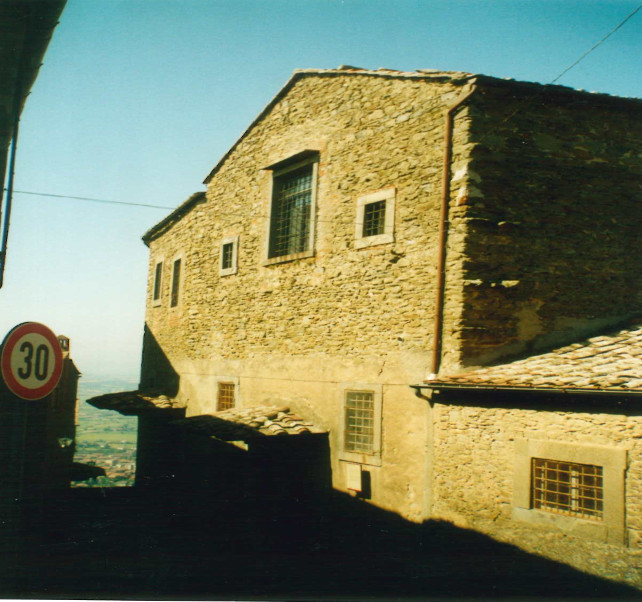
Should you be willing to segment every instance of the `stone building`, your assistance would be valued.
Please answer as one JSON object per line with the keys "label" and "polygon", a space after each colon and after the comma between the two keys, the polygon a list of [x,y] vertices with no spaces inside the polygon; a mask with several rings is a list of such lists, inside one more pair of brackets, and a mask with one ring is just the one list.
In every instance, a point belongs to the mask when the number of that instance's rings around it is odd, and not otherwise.
{"label": "stone building", "polygon": [[[336,70],[300,70],[293,76],[206,177],[207,191],[196,194],[144,235],[150,254],[141,390],[158,390],[185,407],[188,417],[234,408],[285,405],[329,433],[333,485],[413,520],[445,518],[485,529],[497,516],[519,525],[524,517],[509,511],[518,488],[521,504],[530,507],[530,453],[537,453],[550,460],[612,466],[633,471],[642,458],[632,441],[642,426],[634,412],[620,415],[607,394],[598,412],[581,394],[576,409],[530,406],[465,405],[442,391],[450,381],[443,374],[457,375],[520,356],[537,355],[621,323],[641,310],[642,240],[638,235],[642,213],[642,101],[458,72],[367,70],[344,66]],[[626,568],[636,547],[642,508],[618,509],[603,543]],[[603,455],[556,453],[574,443],[615,449]],[[557,558],[569,560],[568,545],[584,535],[572,529],[558,538]],[[535,550],[555,536],[537,526],[522,539]],[[627,475],[615,488],[627,487],[627,501],[641,484]],[[520,529],[507,529],[506,538],[519,544],[531,518]],[[515,486],[512,462],[516,456],[523,472]],[[570,522],[589,520],[566,507]],[[494,400],[490,384],[483,394]],[[441,382],[440,395],[430,392]]]}
{"label": "stone building", "polygon": [[642,587],[642,423],[640,404],[642,393],[642,324],[638,322],[544,353],[511,362],[448,375],[442,375],[417,389],[430,392],[433,421],[431,462],[434,467],[432,483],[432,514],[464,527],[473,528],[526,549],[572,565],[582,570]]}

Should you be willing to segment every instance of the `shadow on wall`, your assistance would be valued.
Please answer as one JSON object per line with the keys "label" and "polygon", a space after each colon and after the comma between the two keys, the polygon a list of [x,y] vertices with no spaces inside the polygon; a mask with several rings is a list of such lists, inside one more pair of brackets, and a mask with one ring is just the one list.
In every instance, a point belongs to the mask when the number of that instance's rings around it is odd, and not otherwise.
{"label": "shadow on wall", "polygon": [[141,364],[141,379],[139,387],[142,390],[151,390],[160,391],[169,397],[174,397],[178,394],[180,377],[171,364],[154,335],[147,324],[145,323]]}
{"label": "shadow on wall", "polygon": [[411,599],[524,597],[528,598],[639,598],[640,591],[581,573],[566,566],[534,556],[473,531],[464,530],[444,522],[431,521],[419,525],[335,491],[317,500],[290,498],[287,504],[266,504],[263,498],[239,500],[234,491],[221,490],[196,497],[194,490],[167,498],[158,491],[127,488],[104,490],[75,489],[49,507],[36,541],[25,547],[28,537],[21,538],[23,549],[0,564],[0,592],[3,596],[60,597],[151,599],[358,599]]}

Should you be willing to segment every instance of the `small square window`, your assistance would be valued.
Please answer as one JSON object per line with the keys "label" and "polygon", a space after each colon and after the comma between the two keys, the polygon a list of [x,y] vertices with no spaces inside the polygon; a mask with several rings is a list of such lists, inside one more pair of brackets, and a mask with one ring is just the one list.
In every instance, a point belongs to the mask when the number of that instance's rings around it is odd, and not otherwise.
{"label": "small square window", "polygon": [[224,276],[236,274],[238,270],[238,244],[239,236],[227,237],[222,240],[220,250],[220,261],[219,272],[220,276]]}
{"label": "small square window", "polygon": [[161,261],[156,263],[154,271],[153,287],[152,294],[152,299],[153,305],[160,305],[161,301],[162,288],[162,284],[163,262]]}
{"label": "small square window", "polygon": [[179,304],[180,298],[181,272],[181,268],[182,260],[179,258],[173,261],[170,303],[170,307],[175,307]]}
{"label": "small square window", "polygon": [[389,188],[361,196],[357,200],[357,215],[355,227],[355,248],[357,249],[394,242],[395,197],[396,193],[395,188]]}
{"label": "small square window", "polygon": [[217,411],[222,411],[236,407],[235,406],[235,382],[218,382],[217,403]]}

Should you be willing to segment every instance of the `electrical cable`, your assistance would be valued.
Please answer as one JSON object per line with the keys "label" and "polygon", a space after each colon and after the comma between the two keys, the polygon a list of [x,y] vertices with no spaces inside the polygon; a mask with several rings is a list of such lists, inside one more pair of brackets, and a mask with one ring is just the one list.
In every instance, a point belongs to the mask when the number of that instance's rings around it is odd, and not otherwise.
{"label": "electrical cable", "polygon": [[130,206],[135,206],[159,209],[174,210],[174,207],[154,205],[150,204],[136,203],[103,199],[67,195],[48,193],[44,193],[18,190],[14,190],[14,193],[36,196],[48,197],[69,199],[110,204],[114,204]]}
{"label": "electrical cable", "polygon": [[607,34],[573,63],[552,80],[549,84],[553,84],[559,80],[564,75],[578,64],[591,53],[596,49],[618,30],[630,19],[638,12],[642,9],[642,4],[641,4],[633,11],[621,22],[612,30]]}
{"label": "electrical cable", "polygon": [[[172,207],[140,203],[93,198],[49,193],[42,193],[29,191],[13,190],[14,193],[37,196],[69,199],[127,206],[133,206],[168,210],[172,211],[177,208]],[[609,38],[642,9],[642,4],[640,4],[615,27],[570,65],[562,71],[553,79],[547,85],[553,85],[567,73],[594,51]],[[217,215],[233,217],[246,217],[248,213],[219,212]],[[518,108],[504,120],[504,123],[516,115],[521,110]],[[337,220],[314,220],[318,222],[336,223]],[[255,217],[270,219],[267,215],[252,216]]]}

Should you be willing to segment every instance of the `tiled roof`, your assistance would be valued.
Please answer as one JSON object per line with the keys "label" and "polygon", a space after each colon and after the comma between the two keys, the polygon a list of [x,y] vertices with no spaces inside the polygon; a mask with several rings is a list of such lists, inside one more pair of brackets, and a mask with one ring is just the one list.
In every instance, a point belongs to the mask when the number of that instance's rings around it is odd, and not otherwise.
{"label": "tiled roof", "polygon": [[482,368],[447,376],[440,376],[428,382],[427,386],[434,388],[452,386],[499,389],[503,388],[546,389],[573,391],[642,392],[642,323],[556,349],[550,352],[505,364]]}
{"label": "tiled roof", "polygon": [[325,431],[292,412],[287,407],[261,406],[241,409],[232,409],[210,414],[199,415],[175,421],[174,424],[190,431],[213,437],[225,441],[245,441],[264,436],[299,435],[314,433],[321,433]]}
{"label": "tiled roof", "polygon": [[126,391],[121,392],[106,394],[88,399],[87,403],[99,409],[105,409],[117,411],[125,415],[136,415],[152,411],[157,411],[179,409],[184,407],[175,400],[164,395],[140,392],[141,391]]}

